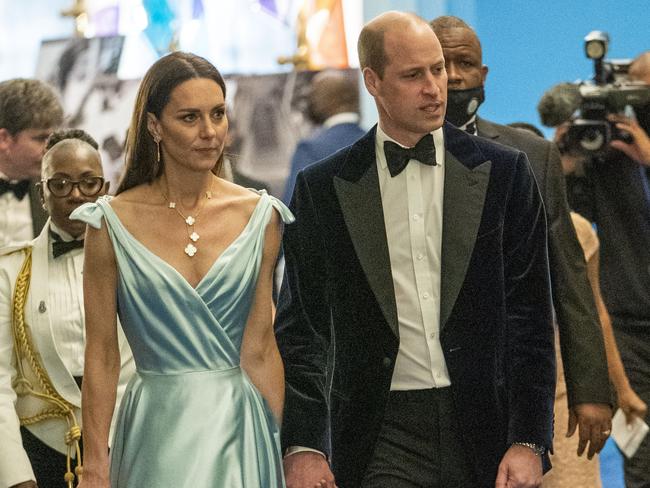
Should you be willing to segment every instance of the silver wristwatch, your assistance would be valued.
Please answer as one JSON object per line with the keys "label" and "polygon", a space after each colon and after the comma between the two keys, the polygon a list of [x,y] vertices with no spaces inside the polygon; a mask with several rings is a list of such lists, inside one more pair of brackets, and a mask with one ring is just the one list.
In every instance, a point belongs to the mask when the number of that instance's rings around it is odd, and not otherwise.
{"label": "silver wristwatch", "polygon": [[535,455],[540,456],[541,456],[546,453],[546,448],[533,443],[523,442],[515,442],[511,445],[519,445],[524,446],[529,448],[533,451]]}

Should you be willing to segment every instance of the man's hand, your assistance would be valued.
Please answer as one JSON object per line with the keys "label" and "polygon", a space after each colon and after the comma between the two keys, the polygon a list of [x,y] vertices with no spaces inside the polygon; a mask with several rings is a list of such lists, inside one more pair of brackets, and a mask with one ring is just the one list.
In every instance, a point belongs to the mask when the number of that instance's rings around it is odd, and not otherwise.
{"label": "man's hand", "polygon": [[609,405],[600,403],[580,403],[569,409],[569,418],[566,436],[571,437],[575,432],[577,427],[579,427],[579,441],[576,455],[581,456],[584,452],[588,444],[589,447],[587,454],[588,459],[592,459],[594,455],[602,449],[611,431],[612,410]]}
{"label": "man's hand", "polygon": [[650,166],[650,138],[643,128],[641,127],[635,119],[630,118],[620,115],[612,114],[607,117],[610,121],[615,123],[618,129],[628,132],[633,137],[633,142],[628,144],[620,140],[613,140],[610,144],[610,146],[623,152],[632,159],[645,166]]}
{"label": "man's hand", "polygon": [[35,481],[30,480],[13,485],[8,488],[37,488],[37,485]]}
{"label": "man's hand", "polygon": [[499,466],[495,486],[495,488],[538,488],[541,486],[543,473],[541,457],[535,454],[531,448],[524,446],[514,444],[506,452]]}
{"label": "man's hand", "polygon": [[334,477],[325,458],[321,454],[313,452],[299,452],[297,453],[285,456],[283,462],[287,488],[336,488]]}

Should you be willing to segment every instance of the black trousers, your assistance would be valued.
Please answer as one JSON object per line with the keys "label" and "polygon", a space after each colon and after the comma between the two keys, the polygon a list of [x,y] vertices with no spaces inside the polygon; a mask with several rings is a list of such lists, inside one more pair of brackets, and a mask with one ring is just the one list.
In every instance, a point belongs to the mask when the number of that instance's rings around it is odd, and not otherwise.
{"label": "black trousers", "polygon": [[[21,435],[24,448],[31,463],[36,479],[39,488],[64,488],[67,486],[64,479],[66,471],[66,456],[46,445],[24,427],[21,427]],[[73,473],[76,465],[73,460]]]}
{"label": "black trousers", "polygon": [[391,392],[385,416],[375,449],[362,483],[362,488],[466,488],[480,486],[475,480],[471,465],[468,461],[454,410],[452,396],[450,388]]}
{"label": "black trousers", "polygon": [[[613,317],[613,325],[617,344],[626,373],[633,389],[643,401],[650,405],[650,323],[622,319]],[[624,456],[624,471],[626,488],[650,488],[650,434],[644,440],[635,454],[630,460]],[[650,423],[650,412],[644,419],[646,423]]]}

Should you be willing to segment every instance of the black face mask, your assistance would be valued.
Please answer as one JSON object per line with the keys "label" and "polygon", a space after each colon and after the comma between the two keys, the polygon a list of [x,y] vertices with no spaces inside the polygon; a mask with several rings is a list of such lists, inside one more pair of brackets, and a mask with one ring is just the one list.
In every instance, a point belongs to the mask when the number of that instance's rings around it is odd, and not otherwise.
{"label": "black face mask", "polygon": [[448,90],[446,116],[446,120],[458,127],[463,125],[468,122],[477,111],[479,107],[484,101],[484,87],[480,86],[475,88],[463,90]]}

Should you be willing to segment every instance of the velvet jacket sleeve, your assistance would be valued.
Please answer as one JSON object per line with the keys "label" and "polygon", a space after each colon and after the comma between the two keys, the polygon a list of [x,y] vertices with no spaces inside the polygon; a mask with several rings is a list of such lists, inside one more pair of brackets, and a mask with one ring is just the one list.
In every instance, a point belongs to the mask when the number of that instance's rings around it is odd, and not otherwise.
{"label": "velvet jacket sleeve", "polygon": [[527,159],[523,153],[519,153],[514,169],[514,173],[504,217],[504,275],[506,314],[506,339],[505,370],[508,389],[508,409],[509,413],[508,444],[516,442],[531,442],[551,449],[552,445],[554,395],[556,378],[553,328],[547,246],[545,210]]}
{"label": "velvet jacket sleeve", "polygon": [[301,173],[299,173],[290,207],[296,218],[293,224],[285,228],[283,247],[285,259],[285,273],[280,295],[275,325],[277,341],[285,366],[286,391],[284,420],[282,430],[282,447],[299,446],[314,448],[330,456],[330,427],[327,380],[327,362],[331,331],[331,318],[327,284],[327,273],[322,231],[319,225],[319,217],[311,198],[309,186]]}

